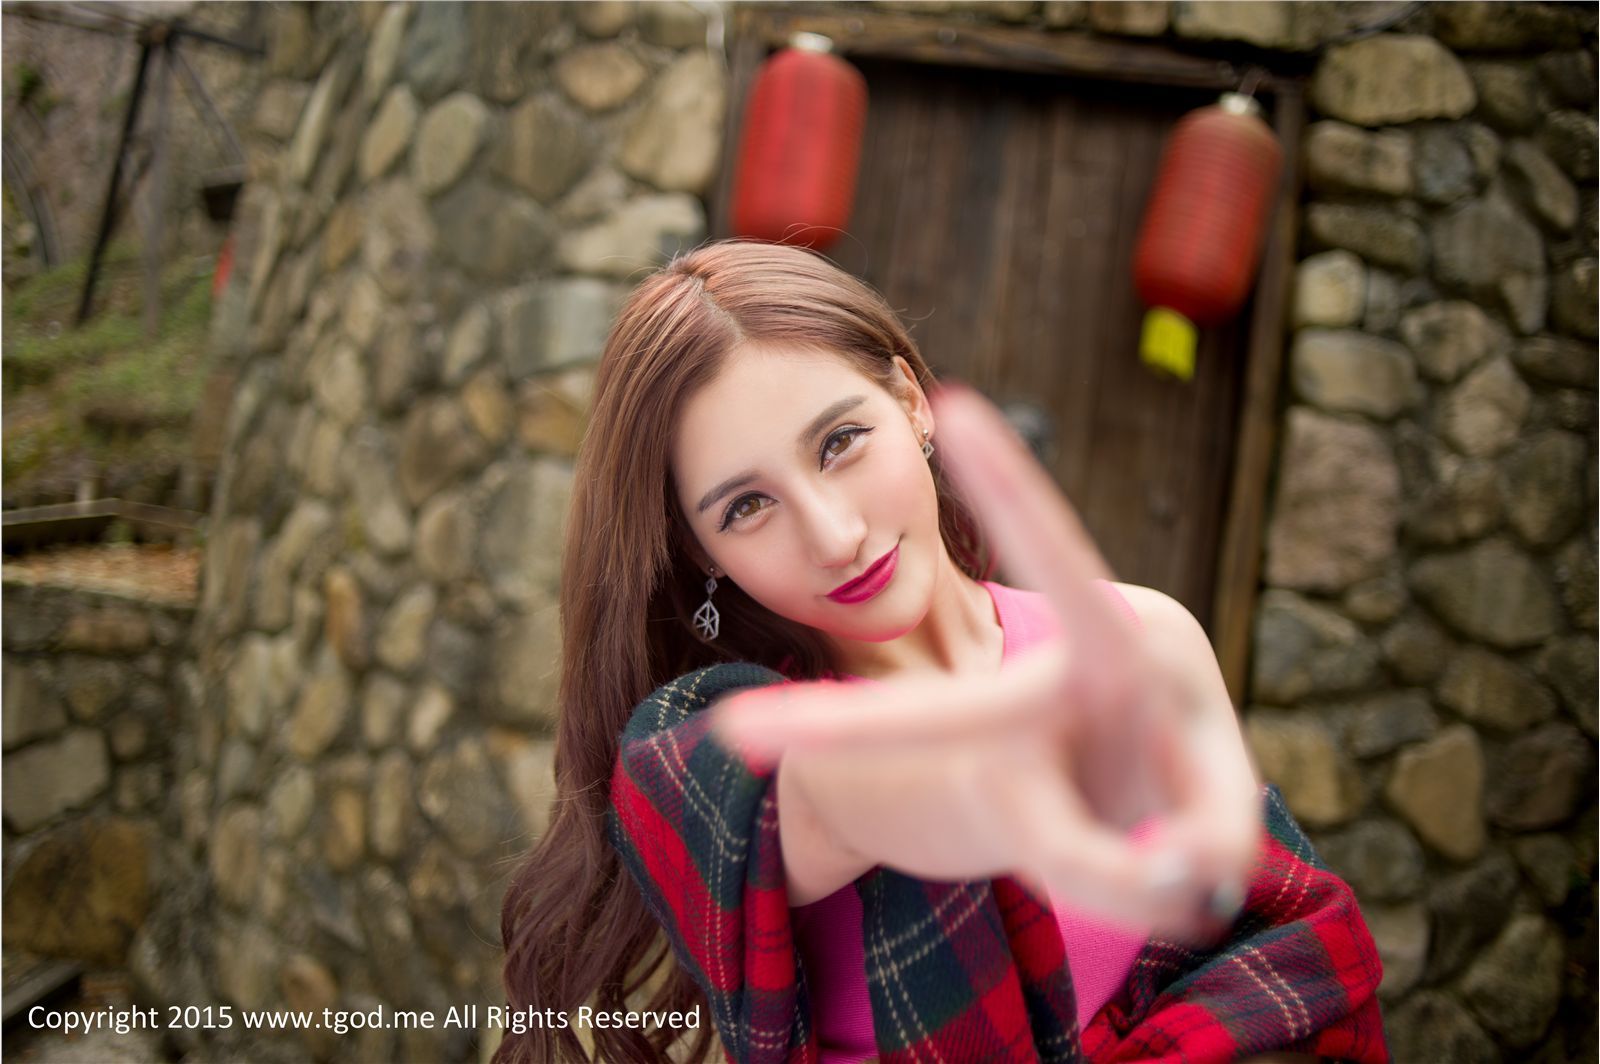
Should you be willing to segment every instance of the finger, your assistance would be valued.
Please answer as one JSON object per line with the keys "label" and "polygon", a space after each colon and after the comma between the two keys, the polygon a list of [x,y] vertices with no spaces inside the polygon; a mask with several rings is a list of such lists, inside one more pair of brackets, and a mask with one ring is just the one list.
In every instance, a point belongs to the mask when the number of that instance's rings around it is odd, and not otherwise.
{"label": "finger", "polygon": [[1172,776],[1189,766],[1173,764],[1177,732],[1173,722],[1147,698],[1134,701],[1124,709],[1121,720],[1100,720],[1092,730],[1086,723],[1077,732],[1085,752],[1073,762],[1073,776],[1095,816],[1109,825],[1126,829],[1154,814],[1169,815],[1176,801]]}
{"label": "finger", "polygon": [[1247,876],[1258,857],[1261,820],[1259,788],[1247,757],[1241,753],[1237,744],[1211,726],[1203,725],[1187,738],[1187,749],[1179,759],[1187,763],[1187,772],[1176,781],[1186,789],[1178,796],[1170,826],[1175,840],[1193,856],[1200,879],[1214,884]]}
{"label": "finger", "polygon": [[1043,721],[1056,715],[1051,695],[1059,690],[1066,667],[1065,651],[1054,641],[1025,651],[993,674],[964,677],[909,677],[889,685],[816,681],[775,685],[729,695],[711,708],[713,731],[729,744],[750,753],[772,755],[788,749],[849,748],[854,750],[879,745],[902,747],[962,740],[1033,720]]}
{"label": "finger", "polygon": [[1168,649],[1146,639],[1132,655],[1140,689],[1118,709],[1115,719],[1097,718],[1084,725],[1083,744],[1096,755],[1081,760],[1075,775],[1093,810],[1103,821],[1126,828],[1157,813],[1169,817],[1181,800],[1193,801],[1203,785],[1183,744],[1194,712],[1195,697],[1187,686],[1187,674],[1172,660]]}
{"label": "finger", "polygon": [[1029,857],[1017,878],[1037,894],[1044,892],[1054,907],[1057,902],[1141,932],[1189,927],[1192,922],[1189,883],[1181,851],[1135,839],[1097,823],[1070,788],[1059,779],[1021,775],[1009,785],[1001,802],[1019,834],[1018,845]]}
{"label": "finger", "polygon": [[[945,385],[931,399],[945,445],[944,462],[1010,575],[1045,594],[1056,608],[1073,642],[1100,666],[1084,679],[1091,697],[1107,683],[1127,683],[1127,664],[1133,641],[1128,626],[1091,582],[1112,577],[1109,569],[1071,505],[991,403],[972,390],[961,385]],[[1107,692],[1096,703],[1113,697]]]}
{"label": "finger", "polygon": [[1153,747],[1159,772],[1170,796],[1172,809],[1166,826],[1170,837],[1195,863],[1197,884],[1204,890],[1248,877],[1256,861],[1260,839],[1259,785],[1226,690],[1214,667],[1203,671],[1186,667],[1181,653],[1168,647],[1147,648],[1167,696],[1173,702],[1165,742]]}

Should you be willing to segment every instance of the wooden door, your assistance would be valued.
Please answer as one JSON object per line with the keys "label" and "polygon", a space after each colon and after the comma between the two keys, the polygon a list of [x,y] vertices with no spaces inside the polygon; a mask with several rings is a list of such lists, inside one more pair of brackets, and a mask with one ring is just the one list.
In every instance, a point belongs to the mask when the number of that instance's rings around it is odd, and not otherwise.
{"label": "wooden door", "polygon": [[1256,295],[1229,326],[1202,332],[1195,380],[1180,383],[1144,368],[1136,350],[1143,313],[1131,277],[1132,252],[1165,137],[1177,119],[1238,82],[1229,65],[1159,47],[966,24],[959,31],[904,17],[812,14],[809,10],[759,5],[741,11],[732,45],[732,97],[725,164],[711,202],[714,236],[727,236],[734,154],[746,90],[761,59],[796,29],[826,33],[867,78],[870,103],[856,198],[847,234],[828,249],[828,257],[875,286],[901,314],[936,375],[960,377],[1000,403],[1031,405],[1052,430],[1044,461],[1075,504],[1118,578],[1162,589],[1186,605],[1209,629],[1234,696],[1242,690],[1281,357],[1282,301],[1293,232],[1294,153],[1302,111],[1297,83],[1270,79],[1275,125],[1290,157]]}
{"label": "wooden door", "polygon": [[872,99],[855,208],[845,237],[828,251],[832,259],[878,288],[904,317],[934,372],[967,380],[999,403],[1026,402],[1042,412],[1053,431],[1044,458],[1120,578],[1166,590],[1202,619],[1209,618],[1233,445],[1244,349],[1239,326],[1203,333],[1196,378],[1187,384],[1156,374],[1141,364],[1136,350],[1143,311],[1131,279],[1133,249],[1166,132],[1181,115],[1214,99],[1214,94],[1104,84],[1031,74],[860,59]]}

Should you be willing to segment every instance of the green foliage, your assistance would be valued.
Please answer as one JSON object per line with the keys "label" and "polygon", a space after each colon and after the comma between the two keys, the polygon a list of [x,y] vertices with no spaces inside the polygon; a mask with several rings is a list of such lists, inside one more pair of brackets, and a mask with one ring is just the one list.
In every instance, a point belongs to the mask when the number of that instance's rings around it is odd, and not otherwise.
{"label": "green foliage", "polygon": [[209,270],[197,271],[192,259],[173,265],[162,273],[162,313],[156,337],[144,334],[137,246],[123,242],[108,249],[96,298],[98,310],[82,329],[71,328],[87,264],[80,260],[32,277],[5,298],[3,364],[6,413],[3,446],[3,474],[10,485],[66,467],[75,459],[88,458],[114,469],[122,464],[141,468],[178,462],[188,446],[188,425],[199,402],[207,370],[206,343],[211,308]]}
{"label": "green foliage", "polygon": [[9,482],[25,477],[42,467],[54,455],[82,450],[76,426],[59,416],[52,416],[37,423],[31,419],[25,422],[10,417],[6,419],[3,443],[3,476]]}
{"label": "green foliage", "polygon": [[44,89],[45,83],[43,72],[31,62],[24,60],[17,63],[14,69],[14,83],[13,92],[20,103],[27,104],[37,97]]}
{"label": "green foliage", "polygon": [[168,332],[148,345],[131,344],[123,350],[120,357],[106,360],[93,374],[77,374],[66,384],[67,393],[84,405],[103,403],[135,403],[146,411],[151,421],[164,422],[185,420],[199,400],[203,368],[193,333]]}
{"label": "green foliage", "polygon": [[[34,276],[5,296],[5,323],[8,328],[17,325],[47,325],[51,319],[66,325],[74,319],[87,269],[87,258],[70,261]],[[106,281],[123,276],[139,263],[139,248],[128,240],[113,240],[102,255],[101,278],[97,291],[97,305],[104,304]]]}
{"label": "green foliage", "polygon": [[12,97],[19,105],[31,108],[41,120],[61,102],[59,96],[51,90],[42,70],[25,59],[14,64],[11,91]]}
{"label": "green foliage", "polygon": [[122,317],[108,316],[93,320],[80,330],[66,330],[48,326],[43,330],[19,328],[16,335],[10,335],[4,358],[4,384],[7,390],[31,384],[44,383],[66,369],[100,361],[103,357],[125,351],[139,344],[144,337],[141,323]]}

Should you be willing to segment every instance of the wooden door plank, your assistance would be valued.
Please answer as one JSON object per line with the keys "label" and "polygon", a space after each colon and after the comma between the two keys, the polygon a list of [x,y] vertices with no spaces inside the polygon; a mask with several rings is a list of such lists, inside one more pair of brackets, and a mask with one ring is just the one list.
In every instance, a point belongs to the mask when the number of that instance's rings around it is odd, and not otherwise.
{"label": "wooden door plank", "polygon": [[1102,168],[1082,158],[1081,146],[1088,128],[1084,109],[1069,97],[1059,100],[1053,118],[1050,156],[1053,166],[1047,199],[1047,244],[1055,249],[1050,274],[1054,291],[1040,301],[1052,309],[1052,322],[1059,335],[1051,356],[1053,381],[1049,393],[1058,418],[1058,452],[1054,471],[1065,492],[1081,508],[1085,507],[1092,448],[1094,398],[1096,389],[1100,316],[1082,313],[1088,289],[1098,275],[1085,248],[1090,235],[1090,221],[1083,216],[1084,205],[1104,187]]}
{"label": "wooden door plank", "polygon": [[[778,47],[797,31],[819,33],[832,39],[838,53],[893,59],[907,62],[1060,75],[1208,90],[1218,92],[1238,87],[1244,72],[1225,60],[1202,57],[1152,42],[1132,42],[1099,35],[1068,32],[1043,33],[1024,27],[972,23],[956,26],[908,14],[879,11],[822,12],[802,4],[764,4],[758,26],[769,46]],[[1276,92],[1277,79],[1264,72],[1257,92]]]}
{"label": "wooden door plank", "polygon": [[1105,203],[1110,229],[1105,237],[1093,302],[1099,317],[1096,355],[1098,370],[1091,413],[1091,455],[1085,487],[1086,522],[1119,578],[1158,586],[1180,598],[1164,574],[1152,571],[1143,561],[1142,541],[1145,527],[1142,496],[1151,461],[1149,445],[1151,430],[1158,428],[1159,381],[1151,380],[1136,363],[1136,353],[1129,348],[1130,320],[1141,312],[1126,273],[1148,182],[1138,171],[1138,149],[1153,136],[1142,124],[1125,120],[1116,107],[1100,108],[1092,117],[1094,151],[1112,162],[1112,171],[1125,176]]}
{"label": "wooden door plank", "polygon": [[729,101],[724,123],[723,145],[708,214],[708,230],[713,238],[724,238],[735,235],[731,224],[731,204],[744,111],[748,103],[751,84],[768,50],[761,12],[735,6],[731,22],[732,35],[728,43],[728,61]]}
{"label": "wooden door plank", "polygon": [[1263,269],[1256,287],[1236,452],[1218,562],[1212,627],[1223,674],[1236,705],[1242,705],[1247,689],[1250,641],[1260,570],[1269,477],[1276,444],[1279,387],[1283,354],[1284,327],[1296,236],[1300,182],[1298,150],[1305,122],[1304,99],[1297,83],[1282,84],[1273,106],[1273,126],[1286,153],[1275,213],[1263,252]]}
{"label": "wooden door plank", "polygon": [[904,119],[891,74],[875,72],[869,65],[862,70],[870,85],[860,167],[852,210],[846,225],[846,234],[827,254],[841,267],[879,290],[884,291],[896,194],[901,185],[907,149],[908,124]]}
{"label": "wooden door plank", "polygon": [[998,398],[1038,400],[1044,309],[1037,304],[1036,281],[1047,239],[1041,239],[1042,194],[1038,162],[1044,131],[1045,109],[1035,96],[1020,95],[1011,105],[1011,130],[1004,147],[1002,185],[995,226],[997,271],[992,281],[994,292],[986,354],[995,361],[997,378],[1010,382],[1010,391]]}

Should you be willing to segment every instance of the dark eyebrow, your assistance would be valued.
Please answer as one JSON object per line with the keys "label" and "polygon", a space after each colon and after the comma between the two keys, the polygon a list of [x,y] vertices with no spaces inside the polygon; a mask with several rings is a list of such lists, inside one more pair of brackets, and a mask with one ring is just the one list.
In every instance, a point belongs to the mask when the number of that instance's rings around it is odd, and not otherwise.
{"label": "dark eyebrow", "polygon": [[705,494],[697,505],[696,512],[702,513],[723,496],[757,479],[756,474],[748,472],[724,481]]}
{"label": "dark eyebrow", "polygon": [[[797,444],[803,448],[834,420],[867,400],[865,395],[857,395],[838,400],[825,409],[805,427],[797,439]],[[696,513],[702,513],[724,495],[757,479],[757,474],[752,471],[746,471],[720,483],[705,494],[697,504]]]}

